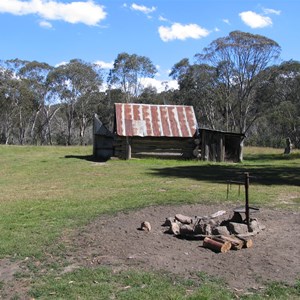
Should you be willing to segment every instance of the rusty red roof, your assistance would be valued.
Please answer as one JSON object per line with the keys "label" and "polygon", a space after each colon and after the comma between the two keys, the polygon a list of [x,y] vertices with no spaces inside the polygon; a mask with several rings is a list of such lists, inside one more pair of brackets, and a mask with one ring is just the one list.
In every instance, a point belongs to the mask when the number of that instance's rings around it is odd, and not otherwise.
{"label": "rusty red roof", "polygon": [[117,135],[122,136],[138,136],[145,137],[143,136],[160,137],[192,137],[195,135],[197,127],[197,123],[193,107],[192,106],[174,105],[155,105],[143,104],[121,103],[116,103],[115,106],[116,128]]}

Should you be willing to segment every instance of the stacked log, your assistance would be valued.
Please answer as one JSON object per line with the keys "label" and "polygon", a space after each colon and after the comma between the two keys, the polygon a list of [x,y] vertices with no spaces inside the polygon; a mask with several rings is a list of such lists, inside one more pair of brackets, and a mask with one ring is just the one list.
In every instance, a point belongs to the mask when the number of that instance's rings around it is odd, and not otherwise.
{"label": "stacked log", "polygon": [[209,237],[205,237],[204,241],[203,242],[203,246],[204,248],[208,248],[217,252],[225,253],[230,250],[240,250],[243,248],[249,248],[253,246],[253,242],[252,239],[241,239],[234,236],[233,237],[229,236],[213,236]]}
{"label": "stacked log", "polygon": [[239,250],[243,248],[243,241],[235,237],[225,236],[221,236],[219,237],[214,237],[214,239],[224,243],[227,242],[231,243],[231,249],[235,250]]}
{"label": "stacked log", "polygon": [[214,239],[214,238],[205,237],[204,241],[203,242],[203,247],[208,248],[217,252],[225,253],[229,251],[231,248],[231,243],[227,241],[222,242],[222,241]]}
{"label": "stacked log", "polygon": [[[209,216],[201,216],[203,217],[195,216],[194,218],[181,214],[176,214],[174,218],[170,217],[165,220],[164,226],[168,226],[170,228],[165,232],[186,238],[203,239],[203,247],[208,248],[216,252],[226,253],[230,250],[240,250],[243,248],[249,248],[253,246],[253,241],[251,237],[259,232],[259,230],[265,229],[263,225],[262,227],[255,218],[251,220],[251,228],[248,229],[248,227],[238,215],[236,214],[231,218],[223,220],[220,217],[227,213],[224,211],[219,211]],[[240,220],[242,222],[236,222]]]}

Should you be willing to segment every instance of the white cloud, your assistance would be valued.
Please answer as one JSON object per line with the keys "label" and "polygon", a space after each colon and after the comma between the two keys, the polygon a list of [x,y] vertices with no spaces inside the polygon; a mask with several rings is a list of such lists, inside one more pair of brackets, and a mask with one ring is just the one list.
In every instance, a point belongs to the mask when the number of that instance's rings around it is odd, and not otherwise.
{"label": "white cloud", "polygon": [[159,21],[165,22],[169,22],[167,21],[169,20],[164,17],[163,16],[159,16],[158,20],[159,18]]}
{"label": "white cloud", "polygon": [[160,80],[153,78],[144,78],[142,79],[141,80],[141,84],[145,87],[155,87],[158,93],[167,90],[173,89],[177,89],[179,88],[178,83],[176,80],[167,80],[169,81],[164,80]]}
{"label": "white cloud", "polygon": [[215,27],[214,31],[217,32],[219,32],[221,30],[217,27]]}
{"label": "white cloud", "polygon": [[223,19],[223,22],[227,24],[228,25],[230,25],[230,21],[227,19]]}
{"label": "white cloud", "polygon": [[63,61],[61,62],[56,64],[55,66],[56,68],[60,66],[66,65],[70,62]]}
{"label": "white cloud", "polygon": [[280,15],[281,13],[281,11],[279,10],[277,10],[265,8],[263,10],[265,14],[271,14]]}
{"label": "white cloud", "polygon": [[99,66],[103,69],[112,69],[114,64],[113,60],[112,62],[97,61],[95,62],[94,63]]}
{"label": "white cloud", "polygon": [[145,14],[148,14],[154,12],[156,9],[156,7],[152,6],[151,8],[149,7],[144,6],[135,4],[134,2],[131,6],[131,9],[134,10],[139,11]]}
{"label": "white cloud", "polygon": [[46,21],[40,21],[39,23],[40,27],[47,28],[48,29],[53,28],[52,24],[50,22]]}
{"label": "white cloud", "polygon": [[270,26],[273,24],[271,18],[266,16],[263,16],[254,12],[250,11],[246,11],[239,14],[239,15],[244,23],[252,28],[263,28],[269,26]]}
{"label": "white cloud", "polygon": [[41,17],[46,20],[61,20],[72,24],[79,23],[83,23],[87,25],[94,26],[98,25],[98,23],[106,17],[106,13],[103,7],[94,3],[95,2],[91,0],[85,1],[75,1],[68,3],[59,2],[55,1],[43,0],[32,0],[28,1],[10,0],[0,0],[0,13],[10,13],[16,15],[24,15],[35,14]]}
{"label": "white cloud", "polygon": [[193,24],[183,25],[179,23],[174,23],[171,27],[161,26],[160,26],[158,30],[159,32],[160,38],[165,42],[177,39],[182,40],[184,40],[188,38],[199,39],[203,37],[206,37],[209,33],[209,31],[203,28],[196,24]]}
{"label": "white cloud", "polygon": [[[166,81],[160,80],[153,78],[142,78],[140,81],[141,85],[145,88],[150,87],[155,87],[158,93],[168,90],[177,89],[179,88],[178,82],[175,80]],[[101,86],[100,91],[105,92],[109,88],[108,84],[104,82]],[[117,88],[113,86],[112,88]]]}

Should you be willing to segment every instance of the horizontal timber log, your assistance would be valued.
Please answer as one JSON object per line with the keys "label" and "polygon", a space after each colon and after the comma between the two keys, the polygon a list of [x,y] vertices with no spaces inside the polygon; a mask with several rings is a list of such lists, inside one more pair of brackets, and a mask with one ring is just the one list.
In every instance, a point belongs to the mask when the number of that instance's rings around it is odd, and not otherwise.
{"label": "horizontal timber log", "polygon": [[243,248],[244,242],[239,239],[226,236],[222,235],[221,236],[213,237],[211,238],[217,241],[223,242],[230,242],[232,246],[231,245],[231,249],[235,250],[239,250]]}
{"label": "horizontal timber log", "polygon": [[[131,155],[134,157],[152,156],[155,157],[175,157],[193,158],[193,151],[195,147],[194,139],[190,138],[149,138],[129,137],[128,140],[131,146]],[[114,142],[114,154],[116,157],[123,158],[126,156],[127,146],[126,141],[126,137],[118,137]]]}
{"label": "horizontal timber log", "polygon": [[[134,148],[131,148],[131,152],[134,153],[142,153],[146,152],[161,153],[188,153],[192,155],[192,151],[188,149],[154,149],[142,148],[138,149]],[[118,151],[122,152],[126,151],[126,147],[117,147],[116,149],[115,147],[115,152]]]}
{"label": "horizontal timber log", "polygon": [[216,241],[208,237],[206,237],[203,242],[203,247],[208,248],[217,252],[219,252],[224,253],[229,251],[231,247],[231,243],[230,242],[226,242],[222,243],[223,242]]}
{"label": "horizontal timber log", "polygon": [[168,138],[164,137],[156,138],[149,138],[145,137],[143,138],[133,137],[132,136],[131,141],[133,144],[140,143],[146,143],[144,144],[153,143],[157,144],[176,143],[186,143],[195,145],[193,139],[187,138]]}
{"label": "horizontal timber log", "polygon": [[248,238],[239,237],[239,238],[243,243],[243,248],[251,248],[253,245],[253,240],[251,238],[247,237]]}
{"label": "horizontal timber log", "polygon": [[181,144],[167,144],[163,145],[149,144],[144,144],[140,143],[142,144],[131,144],[132,148],[141,148],[156,149],[154,148],[161,149],[183,149],[181,148],[189,149],[193,150],[195,148],[190,146],[183,143]]}

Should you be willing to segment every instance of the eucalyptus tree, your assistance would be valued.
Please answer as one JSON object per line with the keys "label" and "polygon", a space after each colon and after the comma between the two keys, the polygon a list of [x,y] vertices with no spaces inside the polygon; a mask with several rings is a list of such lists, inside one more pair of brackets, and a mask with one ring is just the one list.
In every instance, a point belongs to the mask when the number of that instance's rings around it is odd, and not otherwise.
{"label": "eucalyptus tree", "polygon": [[26,61],[15,59],[16,60],[1,61],[1,82],[0,80],[1,99],[2,139],[6,144],[16,136],[19,144],[23,144],[26,142],[27,132],[29,130],[32,113],[34,109],[34,96],[28,85],[20,78],[19,73],[20,68],[26,64]]}
{"label": "eucalyptus tree", "polygon": [[108,81],[110,86],[119,86],[123,92],[127,95],[126,101],[129,102],[132,97],[136,97],[142,92],[143,88],[142,80],[146,78],[153,78],[157,71],[150,59],[144,56],[139,56],[135,54],[131,55],[127,53],[120,53],[115,60],[114,64],[109,76]]}
{"label": "eucalyptus tree", "polygon": [[0,134],[1,132],[0,142],[3,143],[8,144],[12,138],[15,118],[15,105],[13,99],[13,92],[14,88],[13,87],[14,79],[14,75],[11,70],[7,69],[2,66],[0,69],[0,108],[1,106],[0,113]]}
{"label": "eucalyptus tree", "polygon": [[49,90],[47,82],[47,77],[49,72],[54,68],[46,63],[42,63],[35,61],[31,62],[27,62],[19,69],[18,74],[20,78],[28,87],[31,91],[34,96],[34,107],[31,125],[30,136],[31,142],[33,143],[37,142],[37,134],[40,138],[41,144],[48,143],[52,144],[51,135],[51,121],[54,116],[59,108],[60,107],[53,108],[52,98],[49,95]]}
{"label": "eucalyptus tree", "polygon": [[102,77],[99,68],[91,64],[78,59],[72,59],[69,63],[58,66],[49,73],[48,78],[48,83],[51,90],[52,97],[63,106],[66,117],[66,144],[70,146],[72,139],[72,135],[76,118],[79,124],[80,129],[79,132],[80,142],[82,143],[84,138],[85,132],[88,122],[92,120],[92,114],[89,106],[94,103],[95,99],[99,92],[102,84]]}
{"label": "eucalyptus tree", "polygon": [[[227,125],[230,119],[235,131],[246,134],[255,120],[259,117],[258,108],[259,99],[257,99],[255,90],[262,80],[268,80],[268,78],[262,78],[263,71],[277,60],[280,54],[281,48],[276,42],[264,36],[238,31],[233,31],[228,36],[219,38],[213,41],[208,47],[204,48],[203,52],[196,55],[199,63],[205,62],[217,69],[219,83],[223,86],[224,104]],[[242,160],[242,151],[239,159]]]}
{"label": "eucalyptus tree", "polygon": [[206,64],[190,64],[188,59],[183,59],[172,67],[172,69],[169,75],[174,79],[178,81],[179,87],[179,93],[174,93],[177,104],[192,105],[198,118],[200,121],[202,127],[208,127],[214,129],[218,128],[221,118],[220,114],[221,109],[217,92],[219,88],[217,82],[216,77],[217,73],[215,68]]}
{"label": "eucalyptus tree", "polygon": [[259,89],[258,90],[258,96],[262,101],[268,105],[268,114],[265,115],[269,125],[269,129],[268,131],[270,136],[266,136],[266,132],[259,132],[261,136],[271,141],[273,146],[283,146],[285,139],[290,137],[295,146],[300,147],[300,62],[291,60],[283,62],[279,65],[268,68],[265,72],[269,74],[269,81],[262,81]]}
{"label": "eucalyptus tree", "polygon": [[144,89],[140,95],[138,97],[138,102],[146,104],[164,104],[162,103],[161,103],[159,98],[158,97],[157,89],[154,87],[150,86],[145,88]]}

